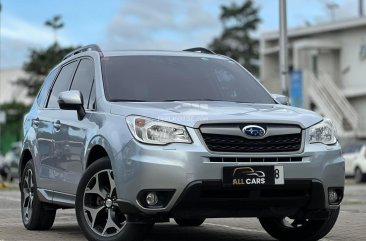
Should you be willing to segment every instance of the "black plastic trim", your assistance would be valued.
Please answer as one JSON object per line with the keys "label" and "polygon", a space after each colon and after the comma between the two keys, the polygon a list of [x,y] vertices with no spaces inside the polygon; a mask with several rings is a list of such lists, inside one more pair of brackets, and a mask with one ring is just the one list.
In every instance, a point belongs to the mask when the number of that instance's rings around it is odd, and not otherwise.
{"label": "black plastic trim", "polygon": [[319,181],[305,180],[285,180],[285,185],[267,186],[226,187],[224,187],[220,179],[213,181],[196,181],[188,185],[177,201],[169,215],[171,217],[180,217],[184,218],[193,217],[204,217],[208,218],[223,217],[279,217],[288,216],[314,218],[325,218],[329,215],[329,211],[325,208],[325,198],[323,185]]}

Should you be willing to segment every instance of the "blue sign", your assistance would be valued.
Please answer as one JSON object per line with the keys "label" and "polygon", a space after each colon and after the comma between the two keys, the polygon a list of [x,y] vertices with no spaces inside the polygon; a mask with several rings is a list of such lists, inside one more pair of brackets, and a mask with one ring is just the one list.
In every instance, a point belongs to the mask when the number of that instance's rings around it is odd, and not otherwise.
{"label": "blue sign", "polygon": [[290,74],[290,100],[291,106],[299,107],[302,108],[303,106],[303,96],[302,71],[300,70],[295,70],[297,71],[292,71]]}

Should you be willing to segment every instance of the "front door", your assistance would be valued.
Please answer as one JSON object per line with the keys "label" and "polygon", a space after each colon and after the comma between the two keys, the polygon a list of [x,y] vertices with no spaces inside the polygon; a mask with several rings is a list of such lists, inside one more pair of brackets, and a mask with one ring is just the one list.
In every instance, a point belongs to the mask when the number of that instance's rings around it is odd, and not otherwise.
{"label": "front door", "polygon": [[88,105],[90,95],[94,79],[94,63],[90,58],[85,58],[80,60],[69,90],[78,90],[82,93],[86,115],[82,120],[78,120],[77,112],[72,110],[59,110],[54,117],[54,119],[57,123],[54,129],[55,152],[57,155],[59,168],[60,166],[62,170],[62,179],[60,180],[62,184],[58,191],[70,194],[76,194],[77,187],[83,171],[83,162],[85,153],[87,146],[87,132],[93,130],[95,124],[90,120],[93,114],[93,111],[89,110]]}

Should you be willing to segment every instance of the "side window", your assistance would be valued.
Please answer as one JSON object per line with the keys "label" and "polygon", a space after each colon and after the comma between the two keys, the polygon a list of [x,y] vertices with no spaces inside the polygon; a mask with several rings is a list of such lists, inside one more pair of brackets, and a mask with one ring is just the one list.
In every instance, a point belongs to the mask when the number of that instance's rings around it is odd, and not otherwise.
{"label": "side window", "polygon": [[84,108],[88,109],[88,103],[94,78],[94,64],[92,60],[88,59],[82,59],[80,62],[76,72],[70,89],[73,90],[79,90],[82,94],[84,101]]}
{"label": "side window", "polygon": [[96,85],[95,81],[94,81],[90,95],[88,106],[88,109],[96,109],[96,89],[95,85]]}
{"label": "side window", "polygon": [[57,108],[59,107],[57,102],[59,93],[65,91],[69,89],[72,76],[74,72],[75,67],[78,61],[74,61],[64,66],[61,70],[54,84],[48,103],[47,108]]}
{"label": "side window", "polygon": [[44,81],[44,82],[40,91],[37,97],[37,103],[39,107],[44,107],[46,98],[47,98],[47,95],[55,77],[59,69],[58,68],[53,70],[49,73],[49,74]]}

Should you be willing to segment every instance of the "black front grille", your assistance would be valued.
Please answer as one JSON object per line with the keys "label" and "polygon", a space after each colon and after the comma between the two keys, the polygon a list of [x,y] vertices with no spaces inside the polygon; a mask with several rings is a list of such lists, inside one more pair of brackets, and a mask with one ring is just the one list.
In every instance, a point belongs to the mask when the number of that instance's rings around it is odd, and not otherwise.
{"label": "black front grille", "polygon": [[302,157],[210,157],[210,162],[216,162],[214,163],[221,162],[225,162],[223,163],[230,162],[250,163],[252,162],[300,162],[302,161]]}
{"label": "black front grille", "polygon": [[276,136],[272,136],[262,139],[249,139],[239,136],[226,135],[216,134],[212,134],[202,133],[202,136],[209,150],[217,152],[246,152],[250,153],[263,152],[292,152],[299,151],[301,147],[302,136],[301,133],[295,134],[291,134]]}

